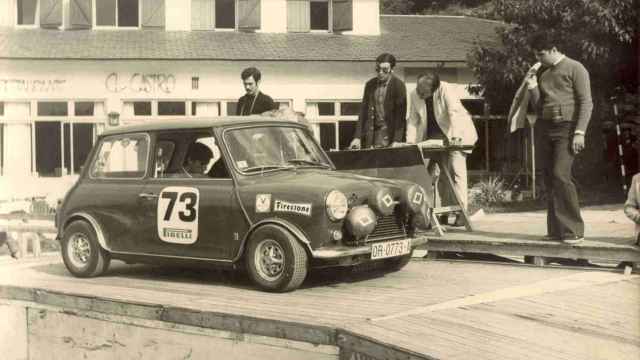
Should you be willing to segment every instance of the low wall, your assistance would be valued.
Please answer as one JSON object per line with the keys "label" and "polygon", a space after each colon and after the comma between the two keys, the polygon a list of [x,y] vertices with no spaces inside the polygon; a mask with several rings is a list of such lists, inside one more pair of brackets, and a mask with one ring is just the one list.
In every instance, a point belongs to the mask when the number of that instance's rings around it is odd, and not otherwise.
{"label": "low wall", "polygon": [[293,359],[379,360],[386,359],[432,359],[427,356],[405,351],[390,344],[385,344],[363,335],[329,327],[265,319],[253,318],[215,312],[204,312],[193,309],[122,301],[12,286],[0,286],[0,344],[1,358],[6,360],[75,359]]}

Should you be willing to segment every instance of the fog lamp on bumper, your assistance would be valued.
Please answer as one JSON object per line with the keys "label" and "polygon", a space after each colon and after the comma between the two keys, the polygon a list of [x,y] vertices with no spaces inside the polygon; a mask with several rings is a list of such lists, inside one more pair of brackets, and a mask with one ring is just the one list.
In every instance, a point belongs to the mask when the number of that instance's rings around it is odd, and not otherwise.
{"label": "fog lamp on bumper", "polygon": [[414,184],[403,189],[401,201],[411,212],[415,214],[420,212],[426,199],[426,194],[423,188],[416,184]]}
{"label": "fog lamp on bumper", "polygon": [[367,206],[363,205],[364,206],[357,206],[351,209],[346,217],[345,226],[347,230],[354,238],[358,240],[363,238],[370,234],[374,230],[377,223],[377,218],[374,212]]}
{"label": "fog lamp on bumper", "polygon": [[395,206],[397,205],[397,201],[394,200],[393,194],[390,189],[386,188],[381,188],[376,190],[374,196],[370,197],[373,201],[371,205],[377,212],[384,216],[388,216],[394,213]]}

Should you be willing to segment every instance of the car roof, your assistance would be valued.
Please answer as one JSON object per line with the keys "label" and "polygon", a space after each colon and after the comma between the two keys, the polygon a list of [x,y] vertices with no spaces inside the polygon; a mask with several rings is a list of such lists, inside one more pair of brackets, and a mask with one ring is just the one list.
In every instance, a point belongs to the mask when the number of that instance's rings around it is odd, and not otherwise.
{"label": "car roof", "polygon": [[139,124],[130,125],[126,125],[106,130],[101,135],[100,137],[129,133],[169,130],[194,129],[205,128],[244,125],[256,125],[261,124],[266,125],[271,124],[294,125],[302,125],[294,121],[262,116],[225,116],[223,117],[218,117],[191,119],[187,118],[171,118],[159,120],[155,120]]}

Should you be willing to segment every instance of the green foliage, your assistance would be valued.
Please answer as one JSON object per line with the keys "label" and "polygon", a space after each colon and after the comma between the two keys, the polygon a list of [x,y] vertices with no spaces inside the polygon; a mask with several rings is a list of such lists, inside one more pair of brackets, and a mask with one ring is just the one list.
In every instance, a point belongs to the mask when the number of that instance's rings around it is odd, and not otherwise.
{"label": "green foliage", "polygon": [[621,81],[637,78],[628,74],[616,74],[617,70],[623,69],[636,62],[632,42],[638,30],[637,26],[638,12],[633,0],[495,0],[495,11],[507,24],[498,30],[499,44],[477,41],[474,48],[469,55],[468,62],[478,79],[484,96],[497,114],[507,112],[511,98],[527,70],[536,60],[528,46],[528,37],[535,32],[542,30],[550,32],[557,40],[560,51],[583,63],[590,72],[594,89],[610,94]]}
{"label": "green foliage", "polygon": [[380,7],[381,13],[386,14],[410,14],[414,13],[414,1],[410,0],[382,0],[380,3]]}
{"label": "green foliage", "polygon": [[491,177],[487,180],[484,180],[474,186],[474,187],[478,189],[473,198],[474,203],[482,206],[495,204],[503,201],[505,197],[505,185],[504,180],[498,177]]}

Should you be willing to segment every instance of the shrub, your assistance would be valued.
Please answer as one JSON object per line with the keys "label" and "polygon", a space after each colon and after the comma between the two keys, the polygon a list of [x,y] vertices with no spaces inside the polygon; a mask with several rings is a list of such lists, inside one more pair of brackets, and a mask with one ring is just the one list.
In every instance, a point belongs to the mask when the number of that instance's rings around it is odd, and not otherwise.
{"label": "shrub", "polygon": [[474,197],[474,201],[480,205],[487,205],[499,203],[503,201],[505,197],[505,185],[504,180],[499,177],[489,177],[488,180],[484,180],[476,185],[478,190]]}

